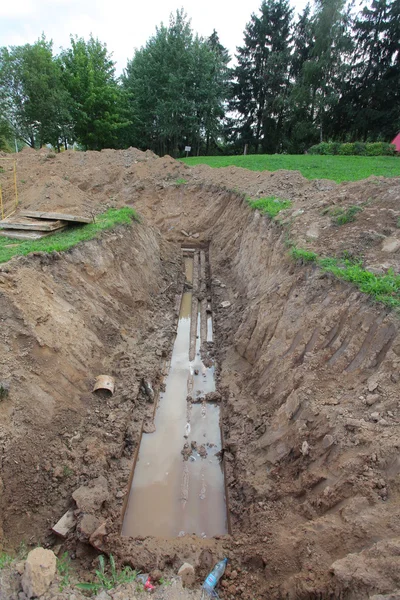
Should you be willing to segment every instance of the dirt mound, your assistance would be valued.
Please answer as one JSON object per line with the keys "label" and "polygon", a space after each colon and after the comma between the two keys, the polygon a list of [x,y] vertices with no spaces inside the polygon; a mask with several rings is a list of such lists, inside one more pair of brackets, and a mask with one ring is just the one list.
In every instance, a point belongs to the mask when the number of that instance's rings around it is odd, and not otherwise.
{"label": "dirt mound", "polygon": [[54,175],[45,179],[42,179],[23,191],[19,198],[19,210],[25,210],[47,212],[51,212],[89,217],[93,215],[97,210],[93,201],[87,197],[85,193],[68,181]]}

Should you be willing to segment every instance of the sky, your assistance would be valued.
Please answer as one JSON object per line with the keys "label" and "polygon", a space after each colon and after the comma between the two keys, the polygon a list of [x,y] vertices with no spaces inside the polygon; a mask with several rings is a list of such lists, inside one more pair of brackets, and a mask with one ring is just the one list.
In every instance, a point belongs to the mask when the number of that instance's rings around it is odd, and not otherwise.
{"label": "sky", "polygon": [[[68,47],[70,34],[75,34],[86,39],[91,34],[106,43],[116,62],[116,70],[119,75],[125,67],[128,59],[132,58],[135,48],[140,48],[155,31],[155,27],[162,22],[168,23],[170,13],[183,7],[191,20],[193,30],[203,36],[209,36],[215,27],[219,35],[221,42],[233,55],[237,46],[241,44],[243,39],[243,31],[252,13],[258,11],[262,0],[171,0],[105,0],[0,0],[0,46],[21,45],[35,42],[44,31],[47,39],[52,39],[55,54],[62,47]],[[306,5],[306,0],[290,0],[297,14]]]}

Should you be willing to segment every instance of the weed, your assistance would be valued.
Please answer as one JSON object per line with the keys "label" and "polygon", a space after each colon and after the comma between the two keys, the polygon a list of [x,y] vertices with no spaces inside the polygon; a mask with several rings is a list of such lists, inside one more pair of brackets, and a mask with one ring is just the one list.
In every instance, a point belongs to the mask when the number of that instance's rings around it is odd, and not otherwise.
{"label": "weed", "polygon": [[60,252],[68,250],[81,242],[90,240],[96,237],[101,231],[112,228],[121,224],[129,224],[133,220],[140,221],[137,214],[131,207],[125,207],[120,209],[110,209],[106,212],[96,217],[96,222],[85,225],[77,225],[57,234],[39,240],[22,242],[15,246],[10,247],[10,239],[6,237],[0,237],[0,263],[6,262],[16,255],[27,255],[33,252]]}
{"label": "weed", "polygon": [[65,465],[64,465],[63,469],[63,473],[64,477],[70,477],[74,472],[69,466]]}
{"label": "weed", "polygon": [[75,586],[83,590],[96,592],[101,589],[109,590],[119,585],[134,582],[139,572],[132,570],[129,566],[125,566],[119,573],[116,568],[114,557],[111,554],[109,558],[110,566],[109,572],[106,571],[105,559],[103,555],[99,555],[99,569],[95,571],[97,581],[92,583],[79,583]]}
{"label": "weed", "polygon": [[315,262],[317,259],[317,254],[313,252],[306,250],[298,248],[294,246],[294,247],[291,248],[290,253],[293,259],[302,262],[300,263],[304,263]]}
{"label": "weed", "polygon": [[400,175],[400,162],[397,156],[333,156],[304,154],[300,155],[292,155],[276,154],[271,155],[224,156],[205,157],[191,157],[181,161],[191,166],[199,164],[207,164],[212,167],[219,167],[236,166],[245,168],[255,171],[275,171],[281,169],[300,171],[303,176],[308,179],[329,179],[339,183],[343,181],[358,181],[373,175],[388,177],[395,177]]}
{"label": "weed", "polygon": [[12,562],[13,558],[8,554],[4,552],[0,552],[0,569],[2,569]]}
{"label": "weed", "polygon": [[178,186],[184,185],[188,182],[183,178],[179,178],[175,181],[175,185]]}
{"label": "weed", "polygon": [[0,400],[2,400],[9,396],[9,384],[5,382],[1,382],[0,380]]}
{"label": "weed", "polygon": [[61,557],[57,559],[57,568],[58,574],[62,577],[59,587],[61,593],[64,588],[68,586],[70,582],[70,573],[71,561],[69,557],[68,552],[65,552]]}
{"label": "weed", "polygon": [[354,222],[355,220],[355,215],[363,210],[362,206],[352,205],[345,210],[341,208],[337,208],[332,211],[331,214],[333,216],[332,221],[336,226],[341,226],[347,223]]}
{"label": "weed", "polygon": [[158,584],[166,586],[170,586],[172,585],[172,581],[170,580],[164,579],[166,578],[161,577]]}
{"label": "weed", "polygon": [[274,196],[262,198],[255,200],[248,198],[247,197],[247,201],[250,207],[257,210],[273,219],[278,215],[280,211],[284,209],[289,208],[292,204],[290,200],[283,200],[278,198]]}
{"label": "weed", "polygon": [[397,228],[400,228],[400,217],[398,217],[397,222]]}
{"label": "weed", "polygon": [[25,184],[26,182],[26,180],[22,179],[20,181],[21,184]]}

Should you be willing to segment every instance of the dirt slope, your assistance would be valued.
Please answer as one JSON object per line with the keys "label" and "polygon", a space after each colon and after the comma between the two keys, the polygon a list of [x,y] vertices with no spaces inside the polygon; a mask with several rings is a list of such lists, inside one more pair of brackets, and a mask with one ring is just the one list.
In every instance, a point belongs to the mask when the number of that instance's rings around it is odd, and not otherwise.
{"label": "dirt slope", "polygon": [[[48,529],[71,505],[73,490],[105,476],[108,496],[94,516],[108,527],[103,549],[113,552],[121,561],[143,569],[177,569],[185,559],[196,565],[199,582],[220,556],[229,555],[236,576],[227,578],[220,595],[224,598],[368,598],[400,589],[399,473],[398,442],[400,411],[398,402],[400,353],[399,318],[347,284],[341,283],[313,267],[298,266],[289,258],[286,246],[288,229],[250,210],[238,191],[257,197],[272,194],[293,200],[293,207],[279,215],[289,225],[291,241],[325,256],[350,253],[378,272],[398,268],[400,180],[376,178],[348,185],[306,180],[297,172],[258,173],[237,169],[189,168],[171,159],[133,150],[94,153],[67,152],[59,156],[25,151],[18,157],[18,176],[25,181],[21,204],[33,202],[34,189],[57,177],[76,190],[77,207],[100,212],[108,206],[133,205],[143,218],[142,224],[118,230],[61,255],[27,257],[0,267],[1,332],[0,380],[10,381],[11,396],[0,404],[1,516],[4,546],[15,547],[22,541],[56,544]],[[155,539],[121,540],[119,533],[122,504],[143,420],[154,409],[141,390],[143,377],[157,386],[174,337],[177,297],[182,287],[181,243],[209,243],[220,387],[223,394],[223,429],[232,536],[212,541],[187,537],[173,542]],[[96,555],[79,527],[62,545],[88,568]],[[117,377],[117,392],[113,399],[92,396],[91,385],[101,371]],[[331,209],[361,206],[354,221],[339,227],[332,221]],[[229,309],[219,307],[223,300],[231,301]]]}

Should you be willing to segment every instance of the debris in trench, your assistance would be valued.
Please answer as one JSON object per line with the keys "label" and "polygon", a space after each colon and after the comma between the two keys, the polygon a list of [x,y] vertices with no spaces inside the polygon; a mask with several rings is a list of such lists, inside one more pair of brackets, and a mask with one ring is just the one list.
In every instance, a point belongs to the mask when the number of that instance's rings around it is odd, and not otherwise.
{"label": "debris in trench", "polygon": [[104,390],[108,391],[112,395],[113,395],[115,387],[115,382],[114,378],[108,375],[99,375],[96,379],[95,384],[93,388],[93,392],[95,392],[99,390]]}
{"label": "debris in trench", "polygon": [[190,423],[187,423],[185,427],[185,431],[184,435],[185,439],[186,437],[187,439],[190,434],[191,428]]}
{"label": "debris in trench", "polygon": [[150,434],[155,432],[156,431],[156,427],[154,423],[154,421],[145,421],[143,425],[143,433]]}
{"label": "debris in trench", "polygon": [[228,560],[229,559],[225,558],[223,560],[216,564],[205,580],[202,587],[202,598],[207,597],[211,598],[216,596],[215,588],[224,574]]}
{"label": "debris in trench", "polygon": [[74,515],[74,511],[71,509],[66,512],[52,528],[52,530],[55,534],[61,536],[59,537],[65,538],[70,531],[75,527],[76,523],[76,519]]}
{"label": "debris in trench", "polygon": [[152,403],[154,402],[155,395],[151,382],[148,381],[143,378],[141,383],[144,394],[146,395],[149,402]]}

